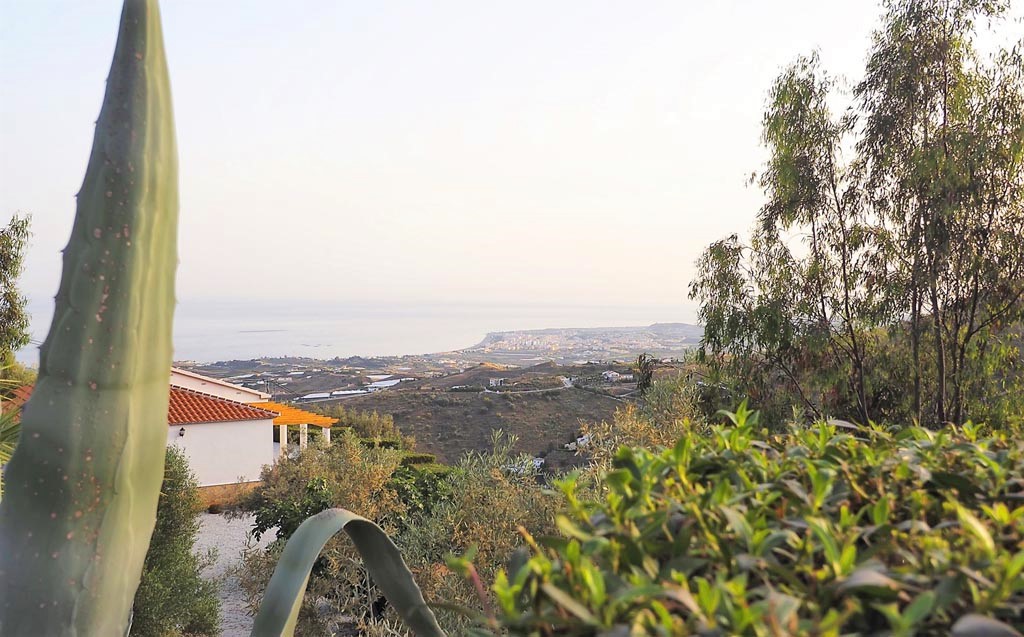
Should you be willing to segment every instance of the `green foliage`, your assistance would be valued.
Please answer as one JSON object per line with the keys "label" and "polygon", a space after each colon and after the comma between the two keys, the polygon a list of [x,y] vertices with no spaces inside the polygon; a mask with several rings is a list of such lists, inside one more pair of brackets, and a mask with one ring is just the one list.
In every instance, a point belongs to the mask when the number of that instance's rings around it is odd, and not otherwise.
{"label": "green foliage", "polygon": [[691,435],[704,429],[699,421],[694,420],[697,412],[693,384],[681,377],[656,381],[645,395],[644,402],[638,406],[628,405],[616,411],[611,420],[598,423],[585,423],[582,427],[582,433],[587,441],[581,450],[587,454],[590,464],[586,472],[589,478],[601,482],[601,473],[608,468],[613,457],[621,446],[637,446],[651,448],[671,446],[681,437]]}
{"label": "green foliage", "polygon": [[[516,438],[496,432],[492,440],[492,450],[487,453],[469,453],[454,467],[442,487],[442,496],[418,515],[411,516],[406,529],[395,539],[430,602],[480,607],[480,601],[473,592],[465,587],[460,577],[445,566],[445,558],[450,552],[461,553],[474,548],[476,566],[484,577],[491,577],[505,566],[508,556],[524,543],[518,529],[524,527],[539,533],[553,533],[554,497],[540,488],[531,457],[512,453]],[[466,626],[465,617],[444,608],[436,608],[441,625],[452,633],[460,633]]]}
{"label": "green foliage", "polygon": [[[343,506],[374,522],[394,538],[430,601],[452,600],[472,603],[459,578],[444,566],[444,557],[452,550],[463,551],[476,544],[482,571],[490,575],[503,565],[505,556],[522,543],[517,526],[551,531],[553,498],[540,490],[531,457],[511,455],[514,439],[497,435],[492,453],[468,455],[455,468],[437,464],[403,464],[401,451],[366,446],[349,430],[328,446],[312,445],[294,458],[282,459],[262,473],[263,483],[241,506],[255,515],[254,533],[260,534],[276,527],[278,540],[265,551],[253,551],[245,556],[241,579],[255,609],[282,552],[282,546],[307,517],[332,507]],[[387,620],[394,610],[381,611],[381,590],[369,580],[365,565],[347,541],[330,540],[312,568],[305,606],[298,619],[303,634],[320,634],[339,621],[355,619]],[[446,611],[438,618],[450,629],[462,625],[460,617]],[[313,601],[320,599],[321,613],[313,612]],[[333,607],[333,612],[323,613],[325,603]]]}
{"label": "green foliage", "polygon": [[[19,438],[21,428],[19,419],[20,409],[2,409],[3,405],[0,405],[0,469],[9,462]],[[3,472],[0,470],[0,501],[3,497]]]}
{"label": "green foliage", "polygon": [[[402,453],[398,450],[365,445],[351,429],[341,429],[330,445],[312,444],[293,457],[279,459],[274,465],[265,467],[261,475],[261,485],[241,501],[240,508],[255,515],[253,534],[258,537],[276,527],[276,539],[266,551],[253,551],[244,556],[241,582],[253,611],[257,608],[286,542],[306,519],[330,508],[344,508],[375,522],[388,534],[393,535],[405,524],[406,507],[391,480],[400,467]],[[323,634],[331,620],[343,616],[364,616],[382,593],[369,582],[365,565],[349,541],[339,538],[329,539],[313,568],[299,621],[301,634]],[[335,610],[335,618],[325,617],[313,608],[318,598],[328,602]]]}
{"label": "green foliage", "polygon": [[[840,635],[851,634],[934,635],[965,634],[968,627],[988,621],[989,634],[1019,622],[1024,604],[1024,508],[1019,497],[1024,478],[1024,444],[1002,434],[980,437],[980,428],[970,425],[933,432],[916,426],[899,431],[823,423],[764,438],[755,416],[741,407],[727,425],[712,426],[707,436],[684,436],[671,448],[658,451],[622,447],[604,481],[607,489],[597,497],[581,497],[575,474],[557,482],[564,504],[557,521],[559,538],[528,537],[532,552],[495,577],[492,589],[497,611],[475,617],[491,634],[536,635],[660,634],[773,635],[796,634]],[[452,565],[466,573],[466,560]]]}
{"label": "green foliage", "polygon": [[973,51],[977,23],[1000,19],[1006,3],[969,0],[897,0],[887,3],[882,25],[875,34],[863,80],[855,87],[855,102],[844,115],[832,112],[837,82],[822,69],[816,55],[800,58],[781,73],[770,90],[762,137],[770,155],[759,180],[766,198],[748,242],[735,234],[712,244],[700,258],[689,296],[700,301],[699,320],[706,326],[701,351],[704,361],[733,397],[743,395],[759,406],[773,426],[790,417],[793,405],[810,418],[837,417],[858,421],[922,422],[931,426],[982,418],[998,426],[1019,411],[1020,403],[1001,398],[1022,395],[1018,331],[1024,310],[1024,251],[1020,250],[1024,209],[1024,49],[1019,44],[983,63]]}
{"label": "green foliage", "polygon": [[346,429],[333,439],[331,445],[312,444],[293,457],[281,458],[272,465],[265,466],[261,474],[261,485],[240,500],[240,508],[255,515],[253,534],[258,537],[275,527],[277,539],[288,539],[305,519],[328,508],[345,508],[375,520],[392,515],[400,508],[395,493],[386,485],[400,464],[402,454],[395,450],[364,445],[351,430]]}
{"label": "green foliage", "polygon": [[252,635],[262,637],[292,637],[296,628],[308,579],[315,562],[327,542],[340,530],[344,530],[354,544],[370,575],[383,591],[387,599],[398,612],[404,624],[423,637],[445,637],[396,547],[387,535],[376,524],[345,509],[330,509],[307,519],[296,531],[287,543],[267,588],[265,596],[254,623]]}
{"label": "green foliage", "polygon": [[[694,419],[697,415],[696,402],[696,386],[692,381],[683,376],[677,376],[660,380],[651,384],[640,405],[640,411],[643,417],[650,421],[654,427],[666,430],[672,430],[677,421]],[[641,444],[638,442],[630,444]]]}
{"label": "green foliage", "polygon": [[35,635],[124,635],[154,525],[165,454],[168,399],[167,374],[171,363],[178,204],[177,158],[168,73],[156,0],[125,0],[116,45],[70,239],[63,253],[63,270],[50,331],[40,350],[39,376],[31,399],[22,410],[22,435],[6,471],[7,488],[0,509],[0,633]]}
{"label": "green foliage", "polygon": [[22,271],[24,251],[29,235],[30,217],[20,217],[15,214],[5,228],[0,228],[0,370],[10,365],[13,361],[10,354],[28,344],[29,340],[28,330],[29,318],[25,310],[26,299],[19,289],[17,281]]}
{"label": "green foliage", "polygon": [[428,453],[422,452],[407,451],[402,454],[400,463],[403,465],[411,465],[434,464],[437,462],[436,455]]}
{"label": "green foliage", "polygon": [[634,373],[636,376],[637,388],[642,395],[652,386],[655,365],[658,361],[650,355],[646,353],[642,353],[638,357],[633,366]]}
{"label": "green foliage", "polygon": [[200,524],[197,516],[201,509],[197,481],[189,468],[186,456],[174,446],[167,447],[163,482],[157,510],[156,527],[147,553],[141,581],[135,595],[131,633],[132,637],[169,637],[177,635],[216,635],[220,634],[219,602],[216,583],[201,577],[201,571],[206,562],[193,552]]}
{"label": "green foliage", "polygon": [[7,356],[8,361],[6,364],[2,362],[5,356],[0,355],[0,401],[13,397],[13,391],[22,386],[27,385],[34,384],[37,378],[37,373],[35,369],[26,366],[13,359],[13,354]]}
{"label": "green foliage", "polygon": [[338,419],[337,423],[332,427],[332,436],[339,433],[344,429],[351,429],[359,436],[370,441],[391,440],[398,441],[398,448],[404,448],[411,449],[415,447],[415,441],[410,437],[404,437],[394,422],[393,416],[389,414],[381,414],[376,411],[361,411],[354,409],[346,409],[341,403],[324,407],[316,408],[319,413]]}

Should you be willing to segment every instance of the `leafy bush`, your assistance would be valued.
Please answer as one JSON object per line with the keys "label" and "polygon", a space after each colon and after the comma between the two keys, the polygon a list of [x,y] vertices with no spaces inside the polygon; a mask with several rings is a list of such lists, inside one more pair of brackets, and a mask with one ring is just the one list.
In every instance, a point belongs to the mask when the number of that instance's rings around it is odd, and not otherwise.
{"label": "leafy bush", "polygon": [[20,435],[20,408],[8,408],[0,401],[0,500],[3,496],[3,468],[6,463],[10,461]]}
{"label": "leafy bush", "polygon": [[620,447],[625,445],[651,448],[671,446],[681,437],[693,433],[695,425],[691,419],[695,413],[694,400],[692,385],[681,379],[669,379],[656,382],[648,388],[644,402],[638,406],[630,405],[617,410],[610,422],[586,423],[582,426],[582,435],[587,441],[580,451],[586,452],[592,461],[592,465],[588,473],[600,480],[600,472],[608,467],[610,461]]}
{"label": "leafy bush", "polygon": [[[687,635],[885,634],[900,635],[1015,635],[1009,626],[1024,624],[1024,444],[999,433],[981,439],[979,427],[949,428],[936,432],[913,426],[897,432],[833,423],[771,435],[757,427],[757,417],[741,407],[728,426],[712,426],[707,435],[684,436],[671,448],[659,452],[623,447],[616,455],[602,496],[580,497],[575,474],[557,483],[565,501],[557,522],[561,537],[546,539],[526,535],[532,554],[493,579],[498,612],[475,616],[490,634],[535,635]],[[470,574],[468,561],[452,560],[452,567]]]}
{"label": "leafy bush", "polygon": [[[538,533],[554,533],[553,519],[556,497],[540,489],[531,456],[511,454],[516,438],[494,433],[491,453],[469,453],[451,471],[444,489],[444,496],[438,499],[431,509],[411,518],[408,527],[396,540],[428,601],[462,605],[474,605],[480,601],[463,584],[459,575],[446,568],[445,558],[450,552],[462,553],[473,547],[476,565],[484,577],[491,578],[503,567],[509,555],[524,543],[517,529],[524,526]],[[453,634],[460,634],[466,618],[441,608],[434,607],[441,625]]]}
{"label": "leafy bush", "polygon": [[436,455],[423,452],[415,452],[409,451],[403,453],[400,461],[402,465],[412,465],[435,464],[437,461]]}
{"label": "leafy bush", "polygon": [[201,558],[195,555],[194,547],[199,528],[198,515],[201,509],[197,482],[183,453],[173,445],[166,452],[165,471],[158,505],[156,524],[145,562],[140,584],[135,595],[131,635],[139,637],[166,637],[176,635],[220,635],[220,613],[217,584],[201,577],[201,571],[212,557]]}
{"label": "leafy bush", "polygon": [[[250,608],[256,609],[286,541],[305,519],[328,508],[337,507],[348,509],[377,523],[389,534],[394,535],[403,521],[405,506],[389,482],[400,465],[401,451],[365,445],[351,429],[342,429],[331,445],[313,444],[293,457],[279,459],[274,465],[265,467],[261,475],[262,484],[241,502],[241,509],[255,515],[253,533],[257,537],[276,528],[276,540],[265,551],[253,550],[244,555],[240,581],[248,596]],[[370,582],[362,562],[349,540],[337,537],[328,542],[311,574],[300,619],[300,635],[324,634],[328,622],[346,615],[362,616],[381,595]],[[318,601],[322,603],[324,613],[316,610]]]}
{"label": "leafy bush", "polygon": [[[312,445],[293,458],[284,458],[262,472],[263,484],[242,503],[242,508],[255,514],[254,534],[261,534],[277,527],[277,539],[266,551],[254,550],[244,556],[240,579],[255,609],[286,541],[304,519],[330,507],[345,507],[377,522],[397,542],[429,601],[455,600],[472,603],[459,578],[445,567],[446,554],[476,545],[482,571],[491,577],[503,563],[505,556],[523,542],[516,529],[521,524],[535,530],[553,532],[552,517],[555,498],[539,489],[531,458],[511,456],[514,439],[497,435],[492,453],[470,455],[453,468],[435,463],[410,465],[402,463],[409,453],[365,444],[349,429],[329,445]],[[354,621],[381,628],[394,618],[369,578],[361,560],[346,538],[331,539],[314,566],[300,619],[301,635],[325,634],[334,624]],[[447,627],[458,628],[461,620],[450,613],[439,618]]]}
{"label": "leafy bush", "polygon": [[337,423],[332,427],[332,435],[339,434],[346,429],[352,429],[359,437],[370,440],[399,440],[403,448],[414,448],[413,439],[405,439],[394,422],[393,416],[389,414],[382,414],[376,411],[362,411],[354,409],[347,409],[341,404],[334,405],[313,407],[317,412],[338,419]]}

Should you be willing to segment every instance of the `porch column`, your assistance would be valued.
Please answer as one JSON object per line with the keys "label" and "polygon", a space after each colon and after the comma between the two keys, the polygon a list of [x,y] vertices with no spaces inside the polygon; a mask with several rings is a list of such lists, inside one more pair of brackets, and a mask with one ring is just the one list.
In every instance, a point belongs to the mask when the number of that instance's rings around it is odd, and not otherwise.
{"label": "porch column", "polygon": [[322,433],[324,441],[330,446],[331,440],[331,429],[329,426],[321,428]]}
{"label": "porch column", "polygon": [[282,458],[287,455],[288,428],[286,424],[282,424],[278,426],[279,428],[279,436],[280,440],[279,449],[279,454]]}
{"label": "porch column", "polygon": [[299,426],[300,432],[299,437],[299,441],[300,449],[306,449],[308,442],[308,424],[300,424]]}

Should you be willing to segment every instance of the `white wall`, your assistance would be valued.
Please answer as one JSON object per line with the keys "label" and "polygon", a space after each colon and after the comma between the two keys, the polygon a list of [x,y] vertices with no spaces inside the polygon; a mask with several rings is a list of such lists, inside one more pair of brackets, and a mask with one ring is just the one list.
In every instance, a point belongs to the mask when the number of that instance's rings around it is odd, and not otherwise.
{"label": "white wall", "polygon": [[243,403],[253,403],[267,400],[266,395],[256,390],[243,387],[212,379],[198,378],[191,374],[187,374],[172,368],[170,381],[171,385],[188,389]]}
{"label": "white wall", "polygon": [[[254,481],[258,480],[262,466],[274,462],[273,424],[271,419],[261,420],[173,425],[168,427],[168,445],[175,445],[184,451],[201,486],[207,486]],[[185,428],[185,436],[179,436],[180,428]]]}

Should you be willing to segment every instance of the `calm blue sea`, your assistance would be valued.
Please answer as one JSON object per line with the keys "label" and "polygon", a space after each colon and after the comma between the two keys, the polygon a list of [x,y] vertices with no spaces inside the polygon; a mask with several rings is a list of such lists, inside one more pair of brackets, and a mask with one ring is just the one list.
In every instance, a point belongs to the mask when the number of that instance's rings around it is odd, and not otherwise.
{"label": "calm blue sea", "polygon": [[[420,354],[455,350],[477,344],[488,332],[565,327],[642,326],[657,322],[693,322],[693,312],[687,307],[504,305],[470,304],[432,304],[337,303],[321,301],[255,302],[254,301],[184,301],[179,304],[175,319],[175,360],[193,360],[202,362],[270,356],[301,356],[319,358]],[[35,366],[38,358],[37,347],[48,331],[52,310],[51,304],[31,303],[33,345],[19,352],[18,359]]]}

